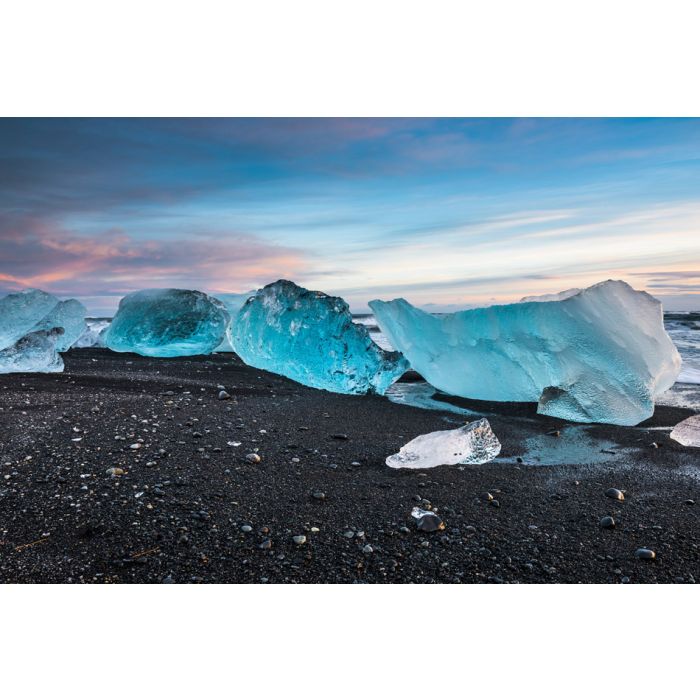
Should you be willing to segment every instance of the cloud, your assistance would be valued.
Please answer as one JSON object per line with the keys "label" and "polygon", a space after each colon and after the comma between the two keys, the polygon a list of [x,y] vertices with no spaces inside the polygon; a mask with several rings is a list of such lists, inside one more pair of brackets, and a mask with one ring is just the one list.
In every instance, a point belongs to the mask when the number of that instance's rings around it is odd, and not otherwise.
{"label": "cloud", "polygon": [[0,287],[6,290],[34,286],[62,295],[121,295],[143,287],[181,286],[220,291],[239,291],[281,277],[294,277],[301,274],[310,266],[308,256],[296,248],[272,244],[242,233],[215,233],[199,232],[189,237],[161,239],[136,238],[118,229],[107,230],[87,238],[39,218],[25,217],[11,222],[0,218],[0,248],[4,252],[0,261]]}

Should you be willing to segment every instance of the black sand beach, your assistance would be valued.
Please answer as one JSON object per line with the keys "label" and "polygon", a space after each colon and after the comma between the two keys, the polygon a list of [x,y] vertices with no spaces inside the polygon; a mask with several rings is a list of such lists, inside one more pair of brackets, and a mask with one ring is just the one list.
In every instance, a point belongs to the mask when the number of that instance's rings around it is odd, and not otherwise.
{"label": "black sand beach", "polygon": [[[422,472],[388,469],[383,460],[415,435],[456,426],[466,419],[453,413],[396,405],[385,398],[336,395],[303,387],[281,377],[244,366],[232,355],[157,360],[89,348],[65,353],[66,372],[53,375],[3,375],[0,384],[0,582],[129,582],[372,583],[695,582],[700,580],[700,449],[685,448],[670,440],[666,429],[691,414],[687,409],[658,407],[653,418],[634,429],[611,426],[569,427],[562,421],[535,415],[534,406],[460,402],[486,414],[504,447],[498,462],[476,467],[440,467]],[[444,531],[419,532],[410,510],[415,506],[436,509],[446,525]],[[650,562],[634,557],[639,547],[652,548],[657,558]],[[625,491],[624,503],[605,496],[611,486]],[[576,454],[576,464],[563,464],[558,455]],[[600,519],[612,515],[615,528],[601,528]],[[223,385],[232,398],[219,401],[217,385]],[[257,450],[262,461],[251,464],[245,456]]]}

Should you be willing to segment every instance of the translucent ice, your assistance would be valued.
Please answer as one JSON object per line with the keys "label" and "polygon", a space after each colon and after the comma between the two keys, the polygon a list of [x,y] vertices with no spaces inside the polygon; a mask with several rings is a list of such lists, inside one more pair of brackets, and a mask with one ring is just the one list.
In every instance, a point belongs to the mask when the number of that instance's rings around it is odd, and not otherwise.
{"label": "translucent ice", "polygon": [[233,349],[246,364],[283,375],[308,386],[346,394],[383,393],[409,366],[398,352],[385,352],[372,341],[366,328],[353,322],[348,306],[344,300],[319,292],[306,290],[289,281],[281,280],[265,287],[247,301],[238,314],[231,328],[231,338]]}
{"label": "translucent ice", "polygon": [[87,327],[78,339],[73,343],[72,347],[78,348],[99,347],[105,347],[104,338],[106,331],[110,324],[110,320],[106,319],[86,319]]}
{"label": "translucent ice", "polygon": [[8,294],[0,299],[0,349],[5,348],[14,344],[23,337],[37,324],[49,314],[60,301],[57,297],[37,289],[29,289],[18,292]]}
{"label": "translucent ice", "polygon": [[694,415],[677,424],[669,435],[672,439],[685,446],[700,447],[700,415]]}
{"label": "translucent ice", "polygon": [[56,348],[57,352],[65,352],[74,344],[87,328],[85,320],[86,309],[83,304],[75,299],[58,302],[48,314],[32,327],[31,331],[44,330],[60,327],[64,329],[64,333],[57,339]]}
{"label": "translucent ice", "polygon": [[635,425],[653,414],[655,397],[670,387],[679,374],[681,362],[678,352],[664,329],[661,304],[648,294],[636,291],[622,281],[607,281],[580,291],[570,290],[553,301],[534,301],[474,309],[436,317],[418,309],[403,300],[369,302],[379,324],[393,346],[403,353],[417,372],[438,389],[461,397],[498,401],[538,402],[538,413],[575,421]]}
{"label": "translucent ice", "polygon": [[29,333],[7,348],[0,350],[0,373],[29,372],[61,372],[65,366],[61,356],[57,351],[56,345],[63,335],[63,328],[55,328],[50,330],[40,330]]}
{"label": "translucent ice", "polygon": [[223,293],[217,294],[215,298],[222,302],[229,313],[230,319],[226,332],[226,336],[220,345],[215,350],[219,352],[232,352],[231,337],[231,329],[235,322],[235,318],[242,307],[248,299],[256,294],[256,289],[251,291],[242,293]]}
{"label": "translucent ice", "polygon": [[481,464],[491,461],[500,453],[501,445],[486,419],[483,418],[453,430],[438,431],[418,436],[403,446],[398,453],[388,457],[385,462],[389,467],[396,468],[425,469],[441,465],[466,464]]}
{"label": "translucent ice", "polygon": [[223,340],[229,320],[229,314],[221,302],[199,291],[176,289],[148,289],[126,295],[120,302],[116,315],[104,335],[106,347],[118,352],[134,352],[142,355],[156,357],[174,357],[211,353]]}

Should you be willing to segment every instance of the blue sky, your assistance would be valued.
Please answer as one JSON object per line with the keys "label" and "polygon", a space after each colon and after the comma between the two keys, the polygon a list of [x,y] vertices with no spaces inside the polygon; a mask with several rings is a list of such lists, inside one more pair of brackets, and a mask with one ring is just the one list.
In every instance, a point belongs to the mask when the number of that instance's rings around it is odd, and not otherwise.
{"label": "blue sky", "polygon": [[365,310],[368,299],[403,297],[424,308],[451,309],[514,300],[523,296],[587,285],[613,276],[662,298],[668,309],[700,309],[700,120],[673,119],[5,119],[0,120],[0,292],[31,286],[84,300],[92,314],[111,313],[121,295],[143,287],[168,286],[232,292],[246,291],[284,276],[308,287],[343,296],[357,312]]}

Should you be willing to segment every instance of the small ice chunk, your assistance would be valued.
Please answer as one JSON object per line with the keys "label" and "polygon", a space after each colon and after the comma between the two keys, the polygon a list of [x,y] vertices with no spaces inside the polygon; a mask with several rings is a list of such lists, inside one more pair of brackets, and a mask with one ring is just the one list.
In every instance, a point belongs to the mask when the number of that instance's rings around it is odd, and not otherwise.
{"label": "small ice chunk", "polygon": [[385,460],[388,466],[394,468],[425,469],[441,465],[466,464],[481,464],[491,461],[500,453],[501,445],[486,419],[482,418],[454,430],[436,431],[416,437],[401,448],[399,453],[390,456]]}
{"label": "small ice chunk", "polygon": [[106,331],[110,324],[110,319],[86,319],[87,326],[84,331],[73,344],[72,347],[76,348],[105,347],[104,338]]}
{"label": "small ice chunk", "polygon": [[670,438],[685,446],[700,447],[700,414],[690,417],[677,424],[670,433]]}
{"label": "small ice chunk", "polygon": [[16,343],[0,351],[0,373],[35,372],[51,373],[63,371],[64,365],[61,355],[57,351],[56,345],[63,334],[63,328],[56,328],[49,330],[41,330],[32,332],[19,339]]}

